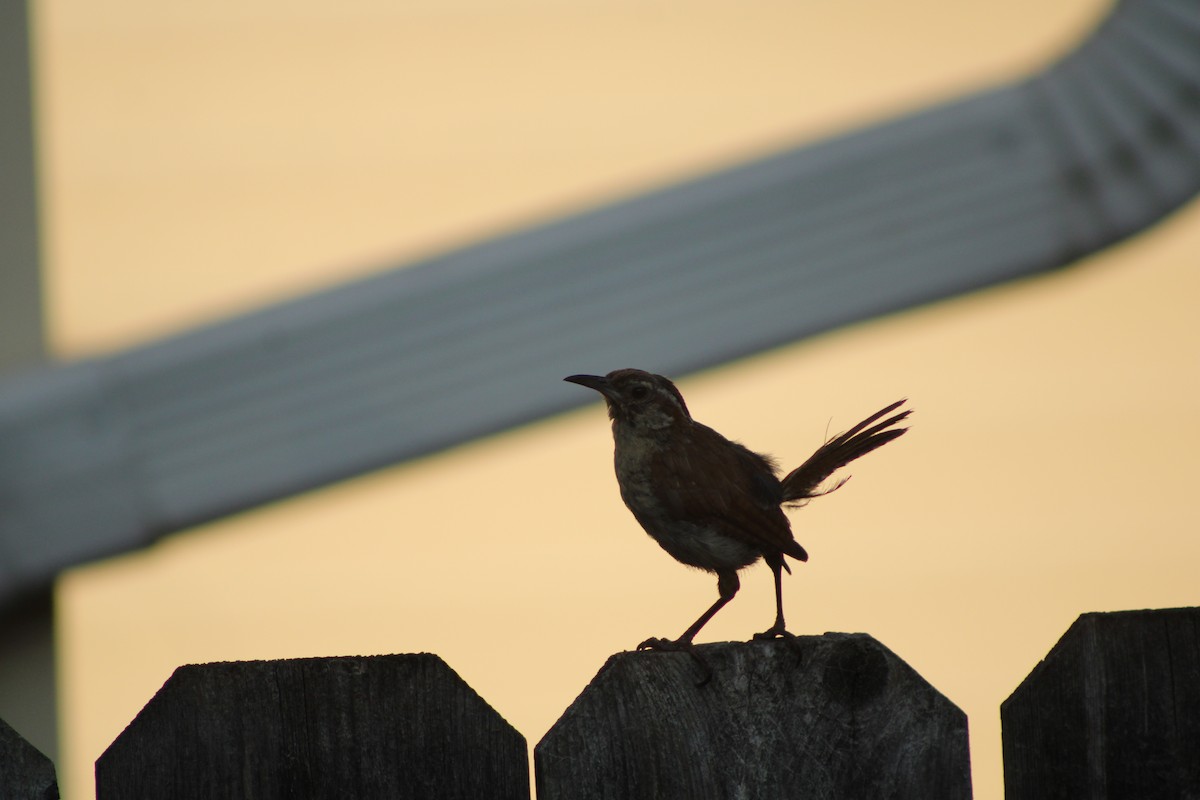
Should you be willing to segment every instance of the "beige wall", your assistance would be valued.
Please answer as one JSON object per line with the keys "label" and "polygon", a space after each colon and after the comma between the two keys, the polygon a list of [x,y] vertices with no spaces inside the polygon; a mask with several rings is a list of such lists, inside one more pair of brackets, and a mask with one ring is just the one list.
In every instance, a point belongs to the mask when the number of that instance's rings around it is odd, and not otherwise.
{"label": "beige wall", "polygon": [[[369,271],[373,265],[418,255],[895,113],[1033,69],[1083,34],[1106,6],[1096,0],[985,2],[512,2],[179,4],[50,0],[37,6],[52,340],[63,356],[104,352]],[[1200,252],[1200,208],[1194,205],[1152,232],[1064,273],[824,336],[687,380],[681,385],[697,418],[794,466],[825,436],[902,394],[916,409],[912,434],[861,463],[847,488],[793,515],[798,536],[813,556],[784,586],[795,631],[866,630],[896,651],[970,714],[977,798],[1000,798],[998,705],[1081,611],[1197,604],[1198,512],[1191,498],[1200,447],[1196,254]],[[599,406],[175,536],[147,551],[70,572],[58,584],[65,748],[59,776],[70,799],[91,796],[91,763],[179,663],[216,660],[416,651],[438,652],[534,744],[610,653],[653,635],[676,635],[715,595],[715,580],[672,563],[636,526],[615,494],[606,421]],[[743,638],[771,621],[771,576],[761,568],[744,576],[742,595],[705,630],[705,640]]]}

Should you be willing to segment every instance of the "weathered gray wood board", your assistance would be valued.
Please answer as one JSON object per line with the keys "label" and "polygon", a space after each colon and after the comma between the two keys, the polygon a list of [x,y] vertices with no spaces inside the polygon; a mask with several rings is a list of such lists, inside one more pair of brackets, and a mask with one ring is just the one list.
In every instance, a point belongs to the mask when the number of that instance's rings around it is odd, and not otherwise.
{"label": "weathered gray wood board", "polygon": [[410,798],[414,800],[529,800],[528,756],[525,740],[436,655],[414,654],[205,664],[180,667],[97,762],[97,800],[220,798],[299,800],[322,798]]}
{"label": "weathered gray wood board", "polygon": [[1001,707],[1006,800],[1106,798],[1113,800],[1161,800],[1200,797],[1200,608],[1082,614]]}
{"label": "weathered gray wood board", "polygon": [[957,800],[971,797],[967,717],[883,645],[863,634],[830,634],[784,641],[700,645],[697,652],[713,671],[709,683],[697,686],[701,672],[686,653],[624,653],[613,656],[534,750],[538,800],[625,800],[629,798],[688,798],[692,800],[758,798],[821,800],[872,798]]}
{"label": "weathered gray wood board", "polygon": [[0,718],[0,798],[7,800],[57,800],[59,796],[55,767],[49,759],[29,743],[4,721]]}

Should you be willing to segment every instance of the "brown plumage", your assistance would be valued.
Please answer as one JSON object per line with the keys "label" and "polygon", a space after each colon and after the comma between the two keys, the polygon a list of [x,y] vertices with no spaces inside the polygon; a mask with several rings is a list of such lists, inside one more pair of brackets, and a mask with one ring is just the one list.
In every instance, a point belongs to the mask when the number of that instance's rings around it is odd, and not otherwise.
{"label": "brown plumage", "polygon": [[901,406],[906,401],[900,400],[882,409],[849,430],[830,439],[802,464],[782,479],[783,501],[794,507],[802,506],[811,498],[830,493],[844,484],[848,476],[829,489],[817,490],[821,483],[841,467],[902,435],[908,429],[891,427],[909,416],[911,410],[906,410],[871,427],[878,420]]}
{"label": "brown plumage", "polygon": [[614,463],[622,498],[642,527],[672,556],[682,562],[717,574],[719,599],[676,640],[646,639],[638,649],[687,649],[702,626],[735,595],[740,585],[737,571],[763,558],[774,573],[777,611],[775,625],[755,638],[787,636],[782,606],[781,571],[788,568],[784,556],[806,562],[808,554],[794,538],[782,505],[797,506],[840,487],[844,480],[825,490],[820,485],[841,467],[902,435],[908,428],[894,427],[909,416],[909,409],[887,416],[904,404],[901,399],[826,442],[799,467],[779,480],[775,462],[693,420],[678,389],[665,377],[633,369],[621,369],[604,376],[574,375],[564,379],[595,390],[604,396],[612,422],[615,445]]}

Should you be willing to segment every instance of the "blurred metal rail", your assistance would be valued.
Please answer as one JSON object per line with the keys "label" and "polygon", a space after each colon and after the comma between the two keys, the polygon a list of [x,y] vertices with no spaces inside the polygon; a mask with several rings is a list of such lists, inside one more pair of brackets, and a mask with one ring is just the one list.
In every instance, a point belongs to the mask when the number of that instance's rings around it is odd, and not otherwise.
{"label": "blurred metal rail", "polygon": [[64,567],[141,546],[181,528],[568,409],[589,399],[561,384],[562,375],[633,365],[678,375],[849,323],[1059,267],[1146,228],[1200,191],[1200,5],[1193,0],[1125,0],[1079,48],[1039,75],[887,123],[734,168],[105,358],[27,373],[0,385],[0,603],[47,582]]}

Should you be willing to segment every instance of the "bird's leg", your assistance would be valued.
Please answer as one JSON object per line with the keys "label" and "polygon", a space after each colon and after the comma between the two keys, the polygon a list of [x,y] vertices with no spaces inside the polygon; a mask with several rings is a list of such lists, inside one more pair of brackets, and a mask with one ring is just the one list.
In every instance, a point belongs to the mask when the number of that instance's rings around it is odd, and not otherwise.
{"label": "bird's leg", "polygon": [[772,570],[775,584],[776,614],[775,622],[768,630],[754,635],[754,640],[781,638],[795,639],[794,635],[787,631],[784,619],[782,596],[782,572],[784,564],[782,555],[766,556],[766,561]]}
{"label": "bird's leg", "polygon": [[718,572],[718,599],[676,640],[653,638],[647,639],[638,645],[637,650],[686,651],[701,670],[703,677],[695,684],[702,687],[711,680],[713,673],[709,664],[694,650],[693,639],[708,621],[735,596],[740,587],[740,582],[736,570]]}
{"label": "bird's leg", "polygon": [[649,638],[638,645],[637,650],[691,650],[695,636],[712,617],[735,596],[740,587],[740,582],[736,570],[718,571],[718,585],[719,597],[676,641],[658,638]]}
{"label": "bird's leg", "polygon": [[782,572],[785,567],[783,556],[778,554],[773,556],[766,556],[765,559],[773,572],[775,583],[776,611],[776,621],[768,630],[754,636],[754,640],[764,640],[782,638],[786,641],[796,656],[798,665],[803,659],[803,647],[797,637],[786,630],[784,619],[782,600]]}

